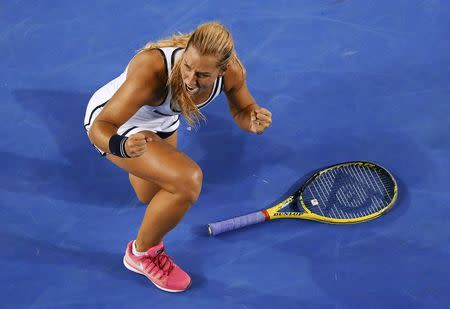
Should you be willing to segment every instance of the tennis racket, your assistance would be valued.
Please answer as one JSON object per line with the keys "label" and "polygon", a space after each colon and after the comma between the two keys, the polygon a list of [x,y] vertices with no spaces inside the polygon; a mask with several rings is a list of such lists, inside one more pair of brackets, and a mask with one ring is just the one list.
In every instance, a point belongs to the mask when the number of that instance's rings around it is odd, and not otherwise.
{"label": "tennis racket", "polygon": [[359,161],[353,161],[334,165],[323,169],[309,177],[295,194],[274,206],[257,212],[233,218],[223,221],[208,224],[209,235],[215,235],[265,221],[287,218],[304,219],[336,224],[348,224],[364,222],[375,218],[387,212],[394,204],[397,198],[398,190],[394,177],[384,168],[374,163]]}

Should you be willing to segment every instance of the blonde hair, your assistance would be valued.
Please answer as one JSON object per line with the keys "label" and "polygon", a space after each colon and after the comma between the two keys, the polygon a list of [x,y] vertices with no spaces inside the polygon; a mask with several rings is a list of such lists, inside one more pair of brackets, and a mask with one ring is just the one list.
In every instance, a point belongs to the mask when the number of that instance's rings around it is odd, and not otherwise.
{"label": "blonde hair", "polygon": [[[243,67],[235,52],[233,39],[229,31],[221,24],[217,22],[209,22],[199,25],[193,32],[186,34],[177,34],[167,38],[154,42],[147,43],[141,50],[147,50],[166,47],[178,47],[187,48],[191,46],[195,48],[201,55],[211,55],[218,58],[218,68],[225,71],[227,64],[231,61],[237,62],[245,75]],[[200,120],[205,118],[191,98],[187,93],[185,89],[181,73],[181,61],[177,61],[174,65],[170,76],[166,84],[171,87],[173,98],[178,102],[181,112],[190,125],[196,125]]]}

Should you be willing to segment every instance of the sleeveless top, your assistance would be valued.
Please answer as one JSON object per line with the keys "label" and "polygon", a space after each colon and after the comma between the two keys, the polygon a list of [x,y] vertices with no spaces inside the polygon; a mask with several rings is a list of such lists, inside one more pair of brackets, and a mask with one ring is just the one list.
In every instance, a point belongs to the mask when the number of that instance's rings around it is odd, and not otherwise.
{"label": "sleeveless top", "polygon": [[[171,132],[176,130],[179,125],[180,110],[178,102],[172,98],[172,90],[169,85],[167,93],[162,103],[158,106],[152,106],[146,105],[142,107],[125,123],[118,129],[118,134],[126,135],[131,133],[136,133],[143,130],[149,130],[155,132]],[[94,120],[98,115],[107,103],[125,81],[127,76],[128,66],[121,75],[97,90],[91,98],[87,107],[84,122],[84,126],[88,132]],[[175,61],[184,53],[184,48],[167,47],[156,49],[163,55],[167,76],[170,77]],[[223,77],[219,76],[215,81],[208,99],[202,103],[197,105],[199,109],[202,109],[218,96],[221,92],[223,88]]]}

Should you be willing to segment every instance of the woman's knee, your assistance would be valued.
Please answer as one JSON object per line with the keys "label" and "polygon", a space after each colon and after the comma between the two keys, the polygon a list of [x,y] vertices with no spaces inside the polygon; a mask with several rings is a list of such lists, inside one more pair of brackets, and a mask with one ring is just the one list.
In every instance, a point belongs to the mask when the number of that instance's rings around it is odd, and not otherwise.
{"label": "woman's knee", "polygon": [[176,194],[182,195],[182,197],[192,204],[196,202],[200,194],[202,186],[203,177],[203,173],[201,169],[197,164],[194,163],[188,168],[183,169],[179,174],[176,181]]}
{"label": "woman's knee", "polygon": [[187,201],[190,205],[196,202],[200,194],[202,186],[203,177],[203,173],[200,167],[195,162],[191,162],[191,164],[188,164],[176,171],[171,183],[170,186],[164,186],[160,187],[155,184],[150,185],[150,182],[138,178],[130,174],[130,181],[135,191],[137,197],[139,201],[145,204],[149,204],[152,199],[161,188],[179,196],[182,200]]}

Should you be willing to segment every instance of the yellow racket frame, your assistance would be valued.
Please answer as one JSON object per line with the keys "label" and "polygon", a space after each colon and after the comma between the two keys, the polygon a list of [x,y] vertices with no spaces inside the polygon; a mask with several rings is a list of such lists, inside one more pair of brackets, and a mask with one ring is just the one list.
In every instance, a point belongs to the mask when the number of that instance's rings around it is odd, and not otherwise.
{"label": "yellow racket frame", "polygon": [[[299,201],[299,205],[303,208],[303,212],[278,212],[283,208],[293,202],[296,198],[295,196],[291,196],[274,206],[262,211],[266,217],[266,220],[284,219],[286,218],[310,220],[333,224],[351,224],[365,222],[376,218],[387,212],[395,204],[398,194],[398,188],[394,177],[387,170],[383,168],[389,175],[394,183],[394,195],[390,203],[380,210],[372,214],[356,218],[340,219],[332,218],[321,216],[311,212],[306,206],[303,200],[302,196],[298,197]],[[334,169],[340,166],[349,165],[349,163],[343,163],[321,171],[316,175],[310,178],[312,179],[332,169]],[[363,165],[369,167],[382,167],[369,162],[352,162],[352,165]]]}

